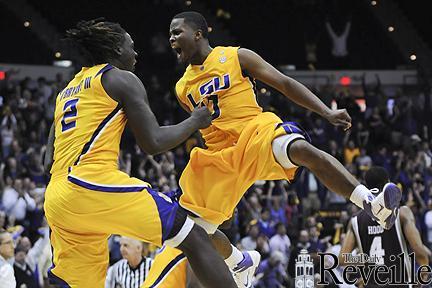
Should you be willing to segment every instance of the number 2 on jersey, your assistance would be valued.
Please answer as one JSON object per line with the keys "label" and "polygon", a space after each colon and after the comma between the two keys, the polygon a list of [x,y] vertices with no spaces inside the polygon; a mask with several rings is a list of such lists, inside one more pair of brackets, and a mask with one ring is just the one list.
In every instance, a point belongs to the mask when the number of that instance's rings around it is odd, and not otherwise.
{"label": "number 2 on jersey", "polygon": [[63,118],[61,122],[62,128],[62,132],[64,132],[75,127],[76,125],[76,120],[72,120],[68,118],[76,117],[78,112],[76,106],[79,99],[75,98],[76,99],[71,99],[66,102],[63,108],[63,112],[64,112]]}

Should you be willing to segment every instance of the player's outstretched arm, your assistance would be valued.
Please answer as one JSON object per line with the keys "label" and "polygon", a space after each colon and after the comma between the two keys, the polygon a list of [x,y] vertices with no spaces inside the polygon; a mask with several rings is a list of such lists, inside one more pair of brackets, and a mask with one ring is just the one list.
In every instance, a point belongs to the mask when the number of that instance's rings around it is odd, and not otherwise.
{"label": "player's outstretched arm", "polygon": [[410,246],[413,250],[415,254],[415,258],[417,263],[421,265],[429,265],[429,256],[431,252],[429,250],[422,242],[420,234],[416,226],[414,216],[411,210],[406,206],[402,206],[400,209],[400,216],[402,228],[404,234]]}
{"label": "player's outstretched arm", "polygon": [[51,167],[53,163],[54,145],[55,133],[55,129],[54,122],[51,126],[49,133],[48,140],[46,146],[45,154],[44,159],[44,167],[45,173],[49,173],[51,169]]}
{"label": "player's outstretched arm", "polygon": [[192,133],[198,129],[208,127],[211,123],[211,117],[210,113],[206,107],[201,107],[194,110],[189,118],[176,125],[166,126],[160,126],[150,107],[144,86],[137,76],[130,72],[118,69],[113,69],[102,75],[102,84],[107,93],[115,100],[120,103],[126,114],[130,126],[135,136],[137,143],[146,153],[152,154],[158,154],[173,148],[185,141]]}
{"label": "player's outstretched arm", "polygon": [[239,62],[242,69],[247,71],[249,75],[261,81],[274,88],[299,105],[304,107],[320,115],[325,118],[334,125],[343,127],[345,129],[351,128],[351,118],[345,109],[332,110],[322,102],[319,98],[303,85],[297,81],[283,74],[253,51],[241,47],[238,51]]}

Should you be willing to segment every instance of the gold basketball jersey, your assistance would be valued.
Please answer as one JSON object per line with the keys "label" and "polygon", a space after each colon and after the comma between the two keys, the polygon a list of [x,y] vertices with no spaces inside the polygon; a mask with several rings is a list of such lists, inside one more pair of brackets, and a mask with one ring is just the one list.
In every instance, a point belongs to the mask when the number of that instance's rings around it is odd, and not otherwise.
{"label": "gold basketball jersey", "polygon": [[101,79],[103,73],[113,68],[111,64],[101,64],[89,68],[85,66],[56,97],[55,121],[54,163],[50,172],[54,175],[58,173],[65,173],[75,166],[86,164],[93,164],[99,167],[117,168],[118,164],[119,145],[126,121],[125,114],[118,103],[107,94],[102,86]]}
{"label": "gold basketball jersey", "polygon": [[237,52],[239,47],[215,47],[206,59],[202,65],[189,65],[186,70],[183,76],[176,84],[176,91],[178,99],[192,111],[195,107],[203,104],[207,106],[212,113],[213,120],[211,126],[201,130],[202,135],[209,150],[217,150],[232,146],[237,140],[242,130],[248,122],[262,112],[262,108],[258,104],[256,100],[254,81],[242,73]]}

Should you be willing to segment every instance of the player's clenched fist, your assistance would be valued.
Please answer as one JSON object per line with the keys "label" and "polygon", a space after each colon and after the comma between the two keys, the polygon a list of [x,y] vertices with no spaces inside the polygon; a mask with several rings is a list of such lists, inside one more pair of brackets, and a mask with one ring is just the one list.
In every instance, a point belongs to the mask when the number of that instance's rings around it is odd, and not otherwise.
{"label": "player's clenched fist", "polygon": [[203,106],[204,107],[198,107],[193,110],[191,114],[191,117],[195,119],[198,128],[201,129],[208,127],[211,124],[212,118],[211,114],[207,107]]}

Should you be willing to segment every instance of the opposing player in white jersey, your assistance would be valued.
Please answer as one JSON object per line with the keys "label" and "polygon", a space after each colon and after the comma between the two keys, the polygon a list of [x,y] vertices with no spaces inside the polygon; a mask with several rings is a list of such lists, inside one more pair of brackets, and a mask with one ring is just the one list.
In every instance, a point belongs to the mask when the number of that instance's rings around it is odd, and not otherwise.
{"label": "opposing player in white jersey", "polygon": [[[388,230],[384,229],[366,213],[362,211],[352,217],[348,230],[347,235],[343,243],[339,256],[339,265],[347,264],[344,254],[350,253],[356,248],[362,253],[372,257],[374,256],[379,259],[377,264],[389,267],[396,265],[396,271],[403,271],[404,275],[397,273],[395,281],[400,282],[407,283],[412,281],[414,275],[410,275],[412,270],[408,256],[412,249],[414,253],[416,262],[420,265],[429,265],[429,259],[428,258],[431,253],[427,247],[422,242],[419,232],[416,227],[414,216],[410,208],[406,206],[402,206],[396,218],[394,226]],[[367,171],[365,178],[367,187],[371,188],[378,193],[390,181],[388,173],[384,168],[376,166]],[[376,279],[371,278],[368,283],[364,283],[366,288],[383,287],[376,283]],[[413,287],[409,284],[400,284],[396,287]],[[384,275],[381,280],[385,280]]]}

